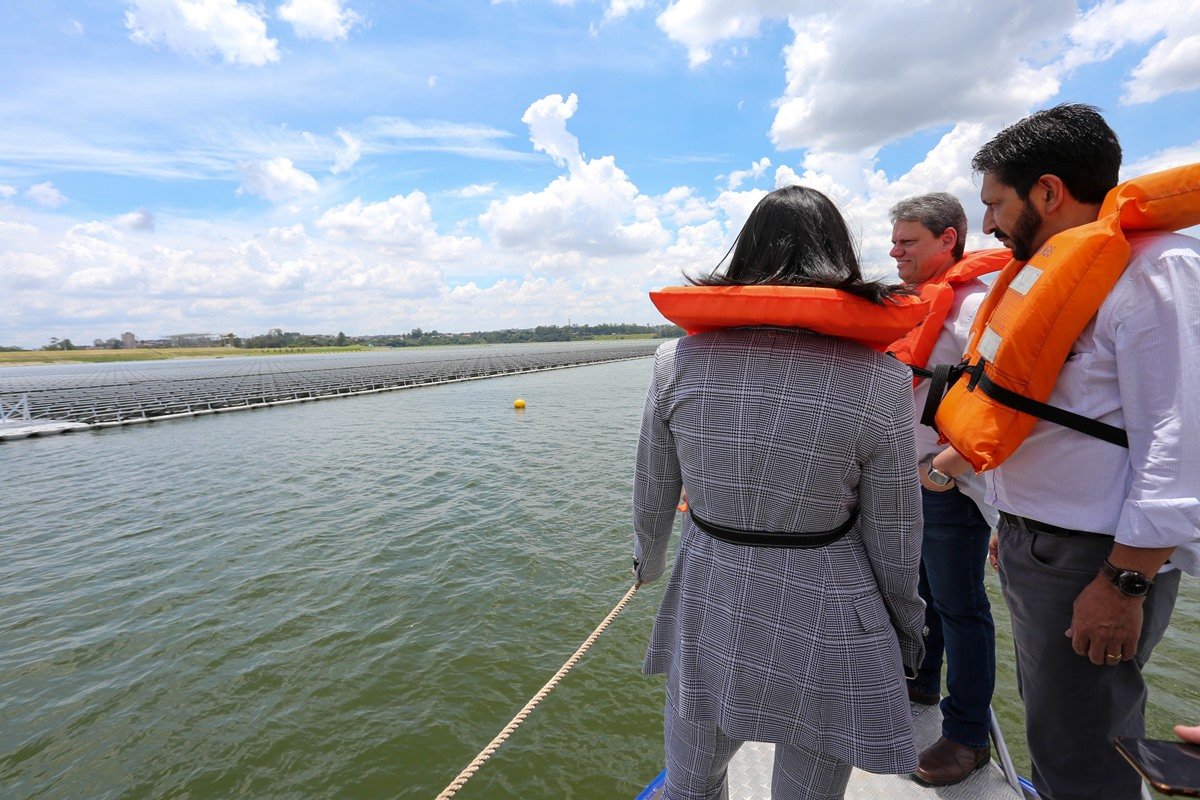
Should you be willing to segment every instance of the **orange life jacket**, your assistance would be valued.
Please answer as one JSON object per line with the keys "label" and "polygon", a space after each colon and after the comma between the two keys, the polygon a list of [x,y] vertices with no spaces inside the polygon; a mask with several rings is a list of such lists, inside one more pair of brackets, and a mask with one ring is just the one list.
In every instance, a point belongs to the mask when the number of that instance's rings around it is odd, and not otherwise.
{"label": "orange life jacket", "polygon": [[879,351],[884,351],[895,340],[921,321],[928,314],[929,300],[915,296],[899,296],[881,305],[843,291],[829,288],[768,285],[746,285],[742,286],[671,286],[649,294],[650,298],[662,315],[691,334],[729,327],[764,325],[802,328],[855,341]]}
{"label": "orange life jacket", "polygon": [[1055,234],[1028,262],[1012,262],[1004,268],[977,313],[962,371],[955,376],[934,417],[938,431],[979,471],[992,469],[1004,462],[1022,443],[1040,417],[1124,445],[1124,431],[1046,404],[1074,342],[1095,315],[1126,267],[1131,251],[1125,232],[1145,230],[1176,230],[1200,223],[1200,163],[1135,178],[1117,186],[1105,197],[1097,221]]}
{"label": "orange life jacket", "polygon": [[894,342],[888,347],[888,351],[902,362],[911,366],[921,368],[925,367],[942,331],[942,327],[954,302],[954,287],[975,279],[982,275],[999,271],[1011,261],[1011,252],[1006,249],[990,249],[965,253],[961,259],[934,279],[921,285],[919,294],[930,302],[929,314],[903,337]]}

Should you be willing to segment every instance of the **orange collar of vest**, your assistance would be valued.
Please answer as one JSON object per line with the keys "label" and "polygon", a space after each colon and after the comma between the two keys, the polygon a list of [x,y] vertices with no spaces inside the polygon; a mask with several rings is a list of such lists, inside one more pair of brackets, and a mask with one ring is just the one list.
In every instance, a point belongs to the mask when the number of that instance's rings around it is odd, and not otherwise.
{"label": "orange collar of vest", "polygon": [[880,351],[921,321],[928,312],[929,300],[913,296],[901,296],[881,305],[837,289],[791,286],[748,285],[744,286],[695,286],[669,287],[650,293],[651,299],[662,315],[692,334],[732,327],[763,325],[801,328],[858,342]]}

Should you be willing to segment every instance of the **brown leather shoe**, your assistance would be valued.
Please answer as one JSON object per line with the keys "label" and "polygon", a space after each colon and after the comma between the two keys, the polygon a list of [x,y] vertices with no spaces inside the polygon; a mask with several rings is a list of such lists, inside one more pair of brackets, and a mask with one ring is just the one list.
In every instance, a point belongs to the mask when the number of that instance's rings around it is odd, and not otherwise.
{"label": "brown leather shoe", "polygon": [[946,786],[956,784],[966,779],[969,775],[989,762],[990,758],[990,746],[979,749],[966,747],[943,737],[920,754],[917,770],[911,775],[918,784],[929,786]]}

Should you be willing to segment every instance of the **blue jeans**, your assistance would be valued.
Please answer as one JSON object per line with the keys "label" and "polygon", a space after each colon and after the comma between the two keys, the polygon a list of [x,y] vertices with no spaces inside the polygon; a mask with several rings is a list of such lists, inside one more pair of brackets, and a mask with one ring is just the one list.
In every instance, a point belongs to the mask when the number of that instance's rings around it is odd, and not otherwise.
{"label": "blue jeans", "polygon": [[928,694],[940,694],[943,653],[946,661],[947,696],[941,701],[944,737],[968,747],[981,748],[988,744],[990,703],[995,685],[995,629],[984,585],[984,576],[990,528],[975,503],[956,488],[940,493],[923,489],[924,530],[919,592],[927,604],[925,621],[928,629],[925,658],[911,686]]}

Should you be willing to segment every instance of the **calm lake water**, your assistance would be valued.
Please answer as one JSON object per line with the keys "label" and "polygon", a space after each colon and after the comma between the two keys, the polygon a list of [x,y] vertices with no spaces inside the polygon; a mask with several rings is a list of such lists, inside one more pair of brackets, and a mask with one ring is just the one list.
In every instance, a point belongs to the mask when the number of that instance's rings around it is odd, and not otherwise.
{"label": "calm lake water", "polygon": [[[640,360],[270,409],[0,444],[0,798],[426,798],[432,800],[560,666],[629,587],[631,466],[650,361]],[[583,660],[457,796],[463,798],[632,798],[661,768],[662,679],[641,676],[640,663],[663,581],[643,589]],[[1186,578],[1173,625],[1152,664],[1151,734],[1166,735],[1175,721],[1200,719],[1200,590]],[[999,711],[1021,766],[1020,728],[1003,607],[991,580],[1001,630]],[[518,395],[529,405],[522,413],[511,408]]]}

